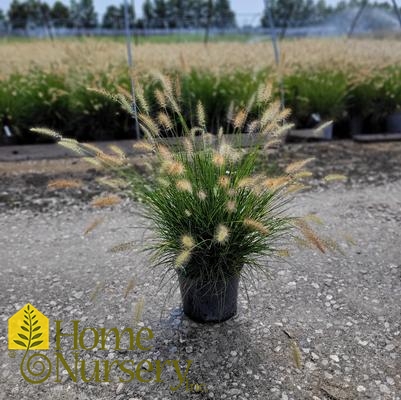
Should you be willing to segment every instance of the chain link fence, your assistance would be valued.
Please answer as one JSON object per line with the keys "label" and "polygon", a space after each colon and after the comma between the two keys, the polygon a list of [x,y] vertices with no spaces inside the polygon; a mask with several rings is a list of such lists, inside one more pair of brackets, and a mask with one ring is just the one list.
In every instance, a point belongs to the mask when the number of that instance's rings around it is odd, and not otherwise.
{"label": "chain link fence", "polygon": [[[315,12],[304,18],[289,13],[288,18],[284,19],[273,16],[274,25],[279,37],[316,37],[354,35],[360,36],[365,35],[375,36],[392,35],[398,35],[401,31],[400,10],[389,3],[385,6],[381,5],[371,5],[362,3],[358,6],[348,7],[328,14]],[[139,19],[131,23],[131,31],[133,35],[138,37],[169,36],[173,35],[184,41],[192,38],[206,35],[217,40],[228,36],[241,37],[250,39],[272,34],[272,27],[264,21],[264,15],[260,13],[251,13],[245,14],[237,13],[235,17],[235,23],[230,17],[226,20],[220,19],[219,23],[208,26],[203,19],[187,19],[183,18],[174,22],[154,18],[150,21]],[[116,16],[112,20],[94,27],[79,26],[69,19],[43,19],[39,21],[14,20],[12,24],[6,20],[0,21],[0,36],[5,37],[15,37],[48,38],[83,36],[121,36],[125,34],[123,16]]]}

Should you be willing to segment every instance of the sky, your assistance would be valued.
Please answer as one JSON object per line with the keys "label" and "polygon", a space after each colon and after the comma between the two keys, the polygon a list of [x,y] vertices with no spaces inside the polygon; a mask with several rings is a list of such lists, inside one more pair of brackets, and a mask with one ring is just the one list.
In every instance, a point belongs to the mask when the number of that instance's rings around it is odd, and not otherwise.
{"label": "sky", "polygon": [[[241,18],[242,19],[252,19],[252,15],[245,16],[245,14],[254,14],[261,13],[264,7],[264,0],[231,0],[231,6],[234,12],[238,14],[244,14]],[[117,5],[121,4],[123,0],[93,0],[96,10],[99,15],[103,15],[108,5],[116,4]],[[140,17],[142,8],[143,0],[134,0],[136,12]],[[0,9],[7,10],[12,0],[0,0]],[[55,0],[41,0],[49,4],[53,4]],[[338,1],[334,0],[328,0],[328,4],[334,4]],[[69,5],[70,1],[68,0],[60,0],[65,4]]]}

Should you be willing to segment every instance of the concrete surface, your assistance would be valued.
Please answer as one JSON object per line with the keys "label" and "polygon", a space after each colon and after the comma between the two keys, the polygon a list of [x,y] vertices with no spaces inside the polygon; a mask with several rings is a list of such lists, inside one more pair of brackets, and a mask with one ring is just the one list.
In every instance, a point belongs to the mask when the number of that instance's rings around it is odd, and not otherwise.
{"label": "concrete surface", "polygon": [[[147,224],[135,215],[139,206],[127,200],[113,210],[97,211],[84,204],[89,195],[99,193],[90,176],[86,174],[88,187],[75,194],[49,194],[39,176],[29,185],[24,177],[12,172],[3,173],[1,191],[14,195],[3,198],[0,222],[0,399],[197,399],[321,399],[348,399],[401,400],[401,176],[377,163],[376,157],[369,164],[374,181],[355,173],[347,184],[321,186],[298,197],[294,205],[296,213],[317,212],[324,220],[323,233],[337,240],[344,254],[318,254],[312,250],[293,249],[288,262],[267,264],[273,279],[258,279],[254,286],[247,284],[249,299],[242,284],[238,315],[232,320],[217,325],[202,325],[190,321],[182,314],[175,281],[161,281],[163,270],[149,271],[146,254],[139,252]],[[142,327],[150,327],[154,333],[150,350],[115,351],[112,345],[106,350],[79,350],[76,357],[87,361],[88,377],[96,360],[157,360],[180,359],[183,370],[186,359],[194,360],[187,377],[190,384],[200,384],[196,393],[193,386],[181,387],[175,393],[169,389],[179,381],[173,367],[167,368],[163,376],[164,382],[141,383],[136,380],[123,384],[118,379],[125,376],[121,371],[113,370],[107,383],[73,381],[65,372],[56,383],[55,367],[46,383],[35,385],[24,382],[19,370],[24,351],[9,352],[7,346],[7,319],[29,301],[50,319],[50,350],[44,352],[51,361],[55,358],[55,320],[63,320],[64,332],[72,333],[72,320],[80,320],[81,327],[131,327],[136,331]],[[116,244],[136,240],[135,249],[119,253],[107,251]],[[70,338],[65,338],[63,355],[71,366],[75,357]],[[106,221],[85,238],[83,232],[90,222],[102,215]],[[34,205],[35,189],[47,202]],[[293,342],[300,351],[300,357],[294,357]],[[13,203],[15,192],[19,192],[18,203]],[[296,358],[302,359],[300,369],[296,365]],[[154,373],[144,371],[143,376],[152,377]],[[400,161],[398,153],[394,166]],[[139,312],[143,300],[143,313]]]}

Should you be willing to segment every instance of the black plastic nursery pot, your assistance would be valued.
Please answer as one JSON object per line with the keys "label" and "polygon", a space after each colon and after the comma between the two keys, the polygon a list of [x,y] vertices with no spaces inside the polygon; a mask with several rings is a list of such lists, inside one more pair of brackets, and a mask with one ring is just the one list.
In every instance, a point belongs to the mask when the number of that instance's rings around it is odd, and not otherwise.
{"label": "black plastic nursery pot", "polygon": [[179,275],[179,281],[184,313],[191,319],[195,321],[205,323],[222,322],[231,318],[237,313],[237,305],[239,281],[239,276],[233,276],[221,281],[204,282],[197,280],[187,278],[183,276]]}
{"label": "black plastic nursery pot", "polygon": [[388,115],[386,119],[386,131],[389,133],[401,133],[401,111]]}

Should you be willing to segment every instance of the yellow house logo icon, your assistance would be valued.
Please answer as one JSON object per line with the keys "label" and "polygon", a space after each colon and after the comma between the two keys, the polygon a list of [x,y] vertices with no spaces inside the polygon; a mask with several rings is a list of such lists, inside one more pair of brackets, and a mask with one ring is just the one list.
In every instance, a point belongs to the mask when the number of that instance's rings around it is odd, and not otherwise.
{"label": "yellow house logo icon", "polygon": [[8,348],[11,350],[45,350],[49,349],[49,319],[29,303],[8,319]]}

